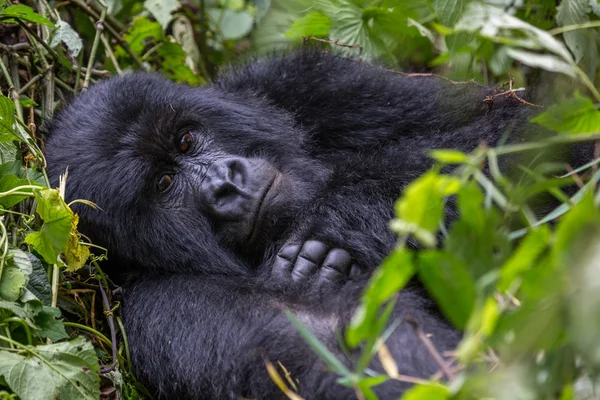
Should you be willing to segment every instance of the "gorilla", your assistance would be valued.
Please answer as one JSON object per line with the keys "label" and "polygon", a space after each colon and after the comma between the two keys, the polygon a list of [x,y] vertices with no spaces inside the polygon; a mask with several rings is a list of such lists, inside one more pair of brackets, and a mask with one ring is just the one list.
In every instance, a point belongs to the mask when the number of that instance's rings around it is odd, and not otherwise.
{"label": "gorilla", "polygon": [[[284,313],[287,308],[350,369],[357,363],[355,354],[340,344],[340,334],[348,324],[371,273],[395,246],[395,237],[388,227],[395,201],[408,183],[433,166],[424,150],[447,147],[470,152],[483,141],[493,145],[509,133],[516,141],[534,129],[527,122],[532,110],[513,98],[497,97],[491,109],[483,100],[495,91],[475,84],[453,84],[435,77],[408,78],[368,64],[317,51],[303,50],[249,63],[224,72],[210,87],[190,87],[173,83],[157,75],[134,73],[102,81],[74,100],[51,124],[45,150],[53,183],[68,167],[67,200],[86,199],[98,204],[98,209],[76,204],[81,231],[109,251],[108,273],[123,286],[124,320],[137,377],[161,398],[212,399],[239,398],[268,399],[285,398],[266,373],[265,360],[281,363],[290,374],[302,396],[321,399],[353,399],[354,391],[335,382],[337,378],[303,341]],[[391,319],[399,324],[386,342],[402,374],[426,379],[440,369],[407,321],[408,316],[427,334],[440,352],[454,349],[461,337],[441,316],[419,288],[410,286],[399,294]],[[382,399],[397,398],[411,385],[390,380],[374,389]],[[382,371],[377,360],[369,368]]]}

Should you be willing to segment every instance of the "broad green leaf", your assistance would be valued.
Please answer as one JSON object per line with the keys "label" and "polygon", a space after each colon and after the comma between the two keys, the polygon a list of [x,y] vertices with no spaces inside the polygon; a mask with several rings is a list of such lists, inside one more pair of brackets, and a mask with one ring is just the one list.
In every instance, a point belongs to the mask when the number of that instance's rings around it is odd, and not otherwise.
{"label": "broad green leaf", "polygon": [[348,45],[361,45],[361,57],[367,60],[380,58],[388,56],[388,50],[380,37],[372,32],[372,26],[378,25],[378,19],[391,14],[391,10],[380,7],[370,7],[363,9],[351,1],[343,0],[315,0],[315,8],[321,11],[331,19],[331,27],[329,33],[329,38],[340,43]]}
{"label": "broad green leaf", "polygon": [[331,20],[328,16],[317,10],[314,10],[294,22],[285,34],[286,37],[294,38],[311,37],[325,37],[328,35],[331,25]]}
{"label": "broad green leaf", "polygon": [[46,18],[36,13],[32,8],[25,5],[12,5],[1,11],[0,12],[0,22],[12,22],[13,18],[17,18],[21,20],[38,24],[42,24],[53,28],[54,24]]}
{"label": "broad green leaf", "polygon": [[35,107],[39,106],[39,104],[32,100],[32,99],[25,95],[21,95],[19,101],[22,107],[30,107],[35,106]]}
{"label": "broad green leaf", "polygon": [[418,273],[420,280],[445,314],[454,325],[460,329],[464,329],[473,308],[475,297],[475,284],[469,272],[463,263],[450,254],[435,250],[424,251],[419,254],[418,265]]}
{"label": "broad green leaf", "polygon": [[0,278],[0,298],[7,301],[15,301],[20,298],[26,285],[28,284],[33,268],[31,262],[24,251],[15,248],[11,248],[5,261],[4,269]]}
{"label": "broad green leaf", "polygon": [[446,26],[454,26],[465,9],[470,0],[430,0],[430,3],[434,10],[437,17],[442,24]]}
{"label": "broad green leaf", "polygon": [[[262,54],[268,54],[276,50],[280,50],[289,49],[292,40],[284,35],[295,20],[313,6],[313,0],[269,0],[270,6],[267,12],[261,16],[256,16],[258,24],[252,31],[252,41],[258,52]],[[263,4],[266,0],[260,0]]]}
{"label": "broad green leaf", "polygon": [[[582,24],[589,21],[589,13],[591,9],[589,0],[562,0],[557,8],[556,21],[559,26]],[[563,33],[564,38],[567,45],[575,57],[575,61],[578,62],[584,57],[584,54],[594,47],[597,56],[597,43],[593,43],[591,47],[589,42],[591,36],[580,30],[575,30]]]}
{"label": "broad green leaf", "polygon": [[428,152],[429,156],[436,160],[445,164],[461,164],[468,163],[470,160],[468,155],[458,150],[446,149],[439,149],[435,150],[431,150]]}
{"label": "broad green leaf", "polygon": [[382,384],[389,380],[389,377],[385,375],[378,375],[376,376],[372,376],[366,377],[356,382],[356,385],[364,396],[365,400],[378,400],[376,393],[371,389],[374,387]]}
{"label": "broad green leaf", "polygon": [[406,392],[401,399],[404,400],[445,400],[450,398],[450,393],[448,389],[440,384],[420,384],[415,386]]}
{"label": "broad green leaf", "polygon": [[56,263],[60,263],[58,257],[60,253],[66,249],[72,225],[73,214],[64,201],[59,195],[58,190],[52,189],[44,189],[35,194],[38,202],[36,211],[40,216],[44,222],[39,232],[33,232],[26,236],[25,242],[33,246],[40,255],[50,264]]}
{"label": "broad green leaf", "polygon": [[409,17],[408,19],[407,17],[407,26],[410,27],[415,27],[418,31],[420,35],[426,38],[432,43],[434,43],[435,39],[432,32],[424,26],[415,20]]}
{"label": "broad green leaf", "polygon": [[357,310],[346,333],[346,340],[351,347],[355,347],[363,340],[377,336],[377,331],[383,327],[375,323],[377,319],[380,307],[403,288],[407,284],[414,274],[415,270],[412,253],[406,250],[398,250],[393,253],[384,260],[381,265],[373,274],[364,292],[361,300],[361,304]]}
{"label": "broad green leaf", "polygon": [[54,48],[54,47],[58,46],[61,42],[65,44],[67,48],[71,53],[73,57],[77,57],[83,46],[82,41],[77,32],[75,32],[69,24],[63,20],[61,20],[56,23],[57,29],[53,32],[52,37],[50,42],[50,46]]}
{"label": "broad green leaf", "polygon": [[61,316],[61,312],[59,308],[43,306],[41,310],[38,311],[34,318],[35,322],[39,327],[38,335],[42,338],[48,338],[55,342],[67,338],[68,336],[62,321],[56,319]]}
{"label": "broad green leaf", "polygon": [[48,274],[45,267],[39,259],[30,253],[26,253],[30,261],[32,267],[32,271],[27,288],[31,293],[45,305],[48,306],[51,304],[51,299],[52,291],[51,286],[48,280]]}
{"label": "broad green leaf", "polygon": [[[123,36],[133,53],[139,56],[141,56],[148,43],[149,39],[155,41],[162,40],[163,37],[162,30],[160,23],[151,21],[146,17],[135,17],[126,33]],[[120,46],[115,53],[121,57],[128,57],[124,50]]]}
{"label": "broad green leaf", "polygon": [[530,120],[531,121],[551,130],[565,134],[588,134],[600,132],[600,112],[589,98],[583,96],[577,91],[573,97],[551,106],[543,113]]}
{"label": "broad green leaf", "polygon": [[525,39],[514,37],[508,37],[509,41],[518,46],[533,49],[545,49],[559,56],[565,61],[572,60],[572,56],[564,45],[549,33],[538,28],[511,15],[496,7],[478,2],[471,2],[454,28],[457,31],[463,31],[479,33],[481,36],[504,43],[507,42],[505,34],[506,30],[515,30],[525,35]]}
{"label": "broad green leaf", "polygon": [[[0,177],[0,206],[6,209],[10,208],[24,199],[31,196],[23,195],[2,195],[10,190],[19,186],[32,185],[30,184],[37,185],[35,182],[30,183],[28,180],[19,178],[14,175],[10,174],[6,174]],[[21,189],[20,192],[31,193],[33,196],[33,190],[29,188]]]}
{"label": "broad green leaf", "polygon": [[398,218],[392,221],[390,226],[394,231],[404,234],[412,234],[425,245],[430,246],[435,245],[435,235],[442,220],[444,209],[444,197],[455,194],[460,189],[460,182],[458,178],[444,175],[439,175],[433,171],[425,174],[407,186],[402,195],[395,205],[396,214]]}
{"label": "broad green leaf", "polygon": [[144,8],[148,10],[165,31],[173,18],[173,12],[180,8],[182,6],[178,0],[144,0]]}
{"label": "broad green leaf", "polygon": [[563,61],[558,57],[551,55],[540,54],[529,51],[520,50],[512,48],[508,48],[506,51],[507,55],[518,61],[519,61],[526,65],[533,67],[541,68],[548,71],[562,73],[575,78],[576,75],[575,69],[569,64]]}
{"label": "broad green leaf", "polygon": [[0,299],[0,316],[7,317],[6,313],[8,312],[8,316],[14,315],[24,320],[31,329],[37,329],[37,326],[34,321],[35,312],[28,308],[22,307],[24,306],[16,302],[10,302]]}
{"label": "broad green leaf", "polygon": [[79,337],[73,341],[35,347],[31,348],[34,353],[23,354],[0,350],[0,376],[3,376],[9,387],[23,399],[97,400],[100,395],[99,378],[97,374],[99,367],[94,349],[90,342]]}
{"label": "broad green leaf", "polygon": [[4,266],[0,280],[0,298],[6,301],[17,301],[21,295],[21,291],[26,283],[26,278],[23,272],[17,267],[11,263]]}
{"label": "broad green leaf", "polygon": [[193,72],[186,63],[186,59],[187,55],[181,47],[172,37],[168,37],[158,49],[156,53],[159,58],[160,71],[175,81],[186,83],[192,85],[196,85],[204,83],[203,77]]}
{"label": "broad green leaf", "polygon": [[79,220],[78,215],[74,214],[72,220],[72,225],[67,246],[64,252],[66,264],[67,264],[67,271],[74,272],[81,268],[87,260],[90,254],[89,249],[85,246],[79,244],[79,237],[77,229],[78,222]]}
{"label": "broad green leaf", "polygon": [[550,229],[545,224],[535,229],[530,231],[520,244],[517,249],[504,264],[500,272],[500,281],[497,288],[501,291],[507,290],[517,276],[528,269],[534,267],[537,259],[548,246],[551,236]]}
{"label": "broad green leaf", "polygon": [[246,36],[251,32],[254,22],[254,18],[248,13],[244,11],[234,11],[230,9],[219,9],[213,8],[208,10],[208,13],[217,31],[227,40],[235,40]]}
{"label": "broad green leaf", "polygon": [[472,182],[462,187],[458,194],[458,207],[460,218],[452,225],[448,236],[444,245],[444,249],[462,262],[466,267],[473,278],[478,279],[491,270],[501,265],[504,261],[511,248],[505,229],[502,229],[502,219],[497,210],[493,208],[486,209],[483,204],[484,198],[480,188]]}
{"label": "broad green leaf", "polygon": [[15,133],[16,122],[15,117],[15,106],[13,102],[8,98],[0,94],[0,142],[11,142],[15,140],[19,140]]}

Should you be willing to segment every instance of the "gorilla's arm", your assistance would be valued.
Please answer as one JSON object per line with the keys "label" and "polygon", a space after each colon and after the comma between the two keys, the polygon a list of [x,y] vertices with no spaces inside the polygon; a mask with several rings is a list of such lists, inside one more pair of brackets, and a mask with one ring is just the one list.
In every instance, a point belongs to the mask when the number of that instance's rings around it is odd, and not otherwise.
{"label": "gorilla's arm", "polygon": [[[259,282],[220,277],[214,278],[195,276],[176,275],[167,277],[137,277],[134,283],[124,286],[124,316],[134,364],[139,378],[145,382],[152,382],[163,398],[223,399],[240,397],[274,399],[284,397],[268,377],[264,363],[265,357],[276,365],[279,361],[299,383],[300,394],[327,399],[353,399],[352,391],[335,383],[337,378],[307,346],[289,322],[282,309],[287,308],[325,344],[351,367],[352,362],[340,354],[337,335],[349,318],[351,306],[361,287],[348,285],[341,287],[338,295],[329,298],[291,299],[262,290]],[[436,372],[438,368],[408,324],[400,323],[387,343],[404,375],[427,377]],[[433,335],[433,340],[441,351],[454,348],[459,336],[450,328],[429,312],[424,300],[406,291],[400,295],[396,308],[395,321],[410,314],[424,331]],[[379,391],[388,398],[399,395],[406,385],[395,382],[380,387]],[[372,368],[382,370],[375,363]]]}
{"label": "gorilla's arm", "polygon": [[233,69],[216,83],[222,89],[252,97],[265,98],[275,105],[293,113],[298,123],[309,129],[312,141],[321,149],[332,151],[354,151],[366,147],[371,149],[398,140],[410,140],[405,144],[418,151],[435,147],[447,147],[470,150],[484,140],[493,145],[505,130],[521,125],[533,109],[505,97],[497,97],[491,109],[483,99],[493,91],[474,83],[454,84],[437,77],[406,77],[366,63],[305,49],[299,52],[251,63],[247,67]]}

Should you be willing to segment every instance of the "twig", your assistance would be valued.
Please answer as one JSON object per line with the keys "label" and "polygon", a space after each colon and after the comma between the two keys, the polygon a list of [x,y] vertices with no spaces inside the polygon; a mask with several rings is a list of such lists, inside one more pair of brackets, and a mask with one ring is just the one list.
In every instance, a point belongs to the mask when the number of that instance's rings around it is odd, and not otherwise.
{"label": "twig", "polygon": [[40,37],[24,23],[21,20],[17,19],[18,24],[31,35],[35,38],[37,43],[41,44],[44,48],[50,55],[53,59],[53,60],[57,61],[59,57],[58,56],[56,52]]}
{"label": "twig", "polygon": [[350,48],[357,48],[362,49],[362,46],[359,44],[348,44],[340,42],[336,40],[335,41],[313,37],[305,37],[304,40],[305,42],[311,40],[323,43],[327,43],[333,45],[341,47]]}
{"label": "twig", "polygon": [[46,68],[42,71],[42,72],[35,76],[26,83],[17,93],[20,95],[22,94],[34,84],[40,80],[53,68],[53,64],[51,64]]}
{"label": "twig", "polygon": [[522,104],[537,108],[544,108],[543,106],[537,105],[529,102],[523,99],[516,94],[516,92],[526,90],[523,88],[513,89],[514,78],[511,78],[509,82],[509,89],[505,91],[492,95],[487,96],[483,101],[491,107],[495,99],[496,98],[502,96],[511,97],[516,99]]}
{"label": "twig", "polygon": [[100,37],[104,28],[104,21],[106,14],[106,7],[104,7],[101,12],[100,19],[96,23],[96,32],[92,46],[85,74],[84,81],[82,85],[82,91],[86,91],[89,85],[90,80],[92,71],[92,67],[97,53],[98,45],[100,41]]}
{"label": "twig", "polygon": [[13,52],[24,51],[28,51],[32,48],[31,47],[29,43],[21,42],[23,43],[19,43],[12,45],[8,45],[0,43],[0,49],[1,49],[8,53]]}
{"label": "twig", "polygon": [[111,334],[112,348],[112,362],[109,366],[105,366],[101,368],[101,373],[105,374],[111,371],[116,367],[117,361],[117,349],[116,334],[114,322],[114,318],[113,313],[110,307],[110,303],[103,287],[103,282],[99,279],[99,287],[103,300],[104,307],[105,311],[104,312],[107,318],[109,329]]}
{"label": "twig", "polygon": [[410,324],[430,355],[431,355],[438,365],[440,369],[447,378],[451,381],[454,379],[454,374],[448,366],[443,358],[437,350],[431,341],[427,336],[420,328],[415,319],[410,315],[406,315],[405,321]]}
{"label": "twig", "polygon": [[[141,69],[146,71],[148,69],[144,63],[140,59],[131,49],[129,45],[121,36],[118,31],[109,24],[105,22],[104,26],[110,33],[124,50]],[[100,15],[97,13],[81,0],[74,0],[73,3],[75,5],[84,12],[91,16],[96,20],[100,20]]]}
{"label": "twig", "polygon": [[114,67],[118,74],[118,75],[122,75],[122,71],[111,48],[109,43],[104,34],[103,32],[100,36],[100,38],[104,46],[106,55],[110,59],[113,64]]}

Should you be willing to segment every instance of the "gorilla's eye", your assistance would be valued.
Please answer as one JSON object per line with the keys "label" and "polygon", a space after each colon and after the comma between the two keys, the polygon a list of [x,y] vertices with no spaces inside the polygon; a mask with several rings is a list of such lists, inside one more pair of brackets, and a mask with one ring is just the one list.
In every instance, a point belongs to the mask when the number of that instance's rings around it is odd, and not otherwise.
{"label": "gorilla's eye", "polygon": [[166,190],[170,185],[172,183],[173,177],[172,175],[163,175],[158,182],[157,186],[160,193]]}
{"label": "gorilla's eye", "polygon": [[178,145],[180,153],[185,153],[188,151],[192,144],[194,139],[192,133],[188,131],[180,137],[180,140]]}

